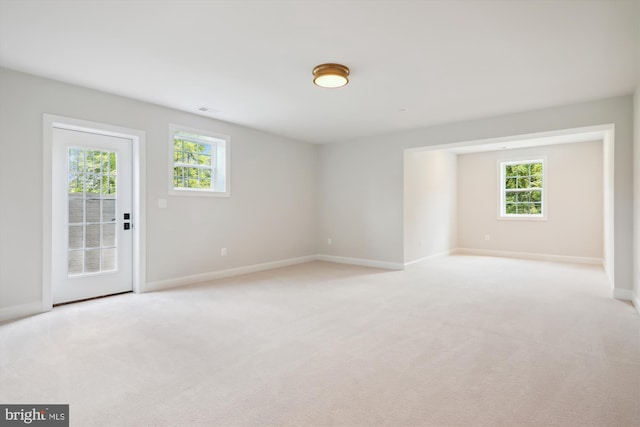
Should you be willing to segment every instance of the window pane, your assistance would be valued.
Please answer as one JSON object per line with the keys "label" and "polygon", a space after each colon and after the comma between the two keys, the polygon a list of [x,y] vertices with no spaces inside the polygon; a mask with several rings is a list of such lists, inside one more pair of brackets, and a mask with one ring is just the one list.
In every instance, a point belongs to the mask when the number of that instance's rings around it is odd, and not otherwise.
{"label": "window pane", "polygon": [[509,203],[507,204],[506,205],[506,213],[509,214],[516,214],[516,205],[513,203]]}
{"label": "window pane", "polygon": [[530,198],[530,196],[529,192],[518,192],[520,193],[516,193],[516,201],[519,202],[529,202]]}
{"label": "window pane", "polygon": [[199,157],[199,164],[202,165],[210,166],[211,164],[211,156],[203,154],[200,154]]}
{"label": "window pane", "polygon": [[536,190],[531,192],[531,200],[535,202],[541,202],[542,194],[542,192],[538,190]]}
{"label": "window pane", "polygon": [[529,178],[518,178],[517,181],[518,188],[523,189],[529,188]]}
{"label": "window pane", "polygon": [[89,194],[100,194],[101,192],[101,179],[99,175],[86,175],[85,186],[86,192]]}
{"label": "window pane", "polygon": [[209,189],[211,188],[211,170],[207,169],[202,169],[200,172],[200,183],[202,188]]}
{"label": "window pane", "polygon": [[81,224],[80,226],[72,226],[68,227],[68,249],[82,249],[84,241],[84,228]]}
{"label": "window pane", "polygon": [[100,204],[100,199],[86,199],[86,222],[93,223],[100,222],[100,215],[101,211]]}
{"label": "window pane", "polygon": [[97,151],[90,150],[87,151],[86,166],[87,172],[98,174],[101,172],[102,159],[101,152]]}
{"label": "window pane", "polygon": [[542,207],[541,203],[533,203],[531,206],[530,213],[533,214],[542,214]]}
{"label": "window pane", "polygon": [[107,174],[110,172],[110,157],[111,157],[109,152],[102,152],[101,155],[101,167],[102,173]]}
{"label": "window pane", "polygon": [[196,153],[197,151],[197,145],[199,144],[189,141],[183,141],[183,151],[186,153]]}
{"label": "window pane", "polygon": [[198,163],[198,156],[196,152],[189,152],[184,154],[184,162],[193,165],[197,165]]}
{"label": "window pane", "polygon": [[505,184],[505,188],[510,189],[515,189],[517,184],[516,178],[507,178]]}
{"label": "window pane", "polygon": [[111,222],[116,220],[116,199],[102,199],[102,222]]}
{"label": "window pane", "polygon": [[530,183],[531,187],[538,188],[542,188],[542,177],[541,175],[539,176],[533,176],[531,179]]}
{"label": "window pane", "polygon": [[69,191],[70,197],[81,197],[84,192],[84,174],[78,175],[69,175]]}
{"label": "window pane", "polygon": [[516,201],[517,193],[515,192],[506,192],[505,197],[505,201],[508,202],[514,202]]}
{"label": "window pane", "polygon": [[100,248],[101,227],[100,225],[86,225],[86,248]]}
{"label": "window pane", "polygon": [[71,172],[80,172],[83,170],[78,170],[79,165],[78,164],[79,157],[82,155],[82,151],[77,148],[71,147],[69,148],[68,157],[68,170]]}
{"label": "window pane", "polygon": [[531,175],[536,175],[541,176],[543,171],[542,163],[533,163],[535,164],[531,164]]}
{"label": "window pane", "polygon": [[85,273],[100,272],[100,255],[101,251],[99,249],[97,250],[85,251]]}
{"label": "window pane", "polygon": [[515,165],[515,166],[517,170],[517,175],[520,176],[528,176],[529,174],[529,169],[527,164],[518,164],[520,165]]}
{"label": "window pane", "polygon": [[69,198],[69,223],[71,224],[84,222],[84,200],[81,198]]}
{"label": "window pane", "polygon": [[505,168],[505,176],[509,177],[510,176],[514,176],[516,175],[516,171],[512,165],[506,165]]}
{"label": "window pane", "polygon": [[68,254],[68,275],[77,275],[83,273],[84,255],[84,251],[69,251]]}

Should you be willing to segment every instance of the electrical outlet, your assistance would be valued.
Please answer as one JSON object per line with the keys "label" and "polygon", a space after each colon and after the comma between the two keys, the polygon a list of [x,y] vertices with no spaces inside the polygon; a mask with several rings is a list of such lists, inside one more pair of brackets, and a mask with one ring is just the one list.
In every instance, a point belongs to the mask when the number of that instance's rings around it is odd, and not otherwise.
{"label": "electrical outlet", "polygon": [[490,241],[491,239],[491,238],[490,234],[485,234],[484,238],[486,242],[487,241]]}
{"label": "electrical outlet", "polygon": [[227,256],[227,248],[222,248],[221,251],[221,256]]}
{"label": "electrical outlet", "polygon": [[328,238],[327,240],[327,244],[330,245],[332,245],[332,238]]}

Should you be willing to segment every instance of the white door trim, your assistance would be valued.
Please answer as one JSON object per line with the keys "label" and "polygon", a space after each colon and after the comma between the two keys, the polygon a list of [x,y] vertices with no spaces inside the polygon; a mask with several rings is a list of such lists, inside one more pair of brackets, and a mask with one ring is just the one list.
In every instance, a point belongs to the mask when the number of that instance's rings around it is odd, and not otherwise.
{"label": "white door trim", "polygon": [[145,175],[145,135],[144,131],[44,113],[43,118],[43,235],[42,257],[43,272],[42,283],[42,311],[48,311],[52,309],[52,262],[53,250],[52,233],[53,229],[52,218],[52,168],[53,128],[84,131],[111,136],[123,137],[132,140],[132,216],[137,219],[133,228],[133,242],[132,277],[133,291],[137,293],[145,292],[146,274],[146,207],[144,195],[146,188]]}

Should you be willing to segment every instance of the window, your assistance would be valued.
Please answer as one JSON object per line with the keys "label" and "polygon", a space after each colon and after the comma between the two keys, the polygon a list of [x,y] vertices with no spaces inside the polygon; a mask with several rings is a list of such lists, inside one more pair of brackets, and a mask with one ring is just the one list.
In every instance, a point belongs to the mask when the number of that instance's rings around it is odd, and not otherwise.
{"label": "window", "polygon": [[229,196],[229,170],[230,138],[225,135],[219,135],[205,131],[170,125],[171,141],[170,145],[172,158],[170,175],[171,183],[169,194],[176,195],[219,196]]}
{"label": "window", "polygon": [[544,218],[546,213],[544,206],[544,159],[502,162],[500,164],[500,180],[501,190],[500,217],[505,218]]}

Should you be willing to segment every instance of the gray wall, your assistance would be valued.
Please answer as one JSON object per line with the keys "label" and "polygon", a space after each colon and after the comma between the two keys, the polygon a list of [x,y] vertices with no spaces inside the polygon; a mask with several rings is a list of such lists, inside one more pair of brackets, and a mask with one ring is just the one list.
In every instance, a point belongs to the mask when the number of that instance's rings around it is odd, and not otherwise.
{"label": "gray wall", "polygon": [[404,259],[405,263],[448,252],[456,248],[457,232],[457,163],[456,154],[442,150],[422,151],[407,150],[405,154],[404,166],[404,238],[405,248]]}
{"label": "gray wall", "polygon": [[[42,289],[43,133],[43,113],[47,113],[146,131],[147,281],[151,282],[315,254],[315,244],[317,219],[316,194],[317,147],[199,116],[0,68],[0,195],[0,309],[40,302]],[[226,134],[232,137],[231,182],[231,198],[168,196],[169,127],[170,123]],[[158,198],[168,199],[168,209],[158,209]],[[221,247],[228,247],[228,257],[220,257]]]}
{"label": "gray wall", "polygon": [[[621,96],[597,101],[424,128],[413,131],[320,146],[319,197],[320,216],[319,221],[318,248],[320,252],[338,256],[370,259],[386,262],[402,263],[404,259],[403,188],[404,149],[583,127],[608,124],[615,124],[615,167],[614,210],[615,232],[615,287],[628,290],[632,289],[632,153],[633,109],[631,96]],[[326,237],[332,237],[334,245],[327,247]]]}
{"label": "gray wall", "polygon": [[640,83],[635,90],[634,99],[634,165],[634,250],[633,254],[634,260],[634,272],[633,276],[634,288],[634,302],[638,311],[640,311]]}

